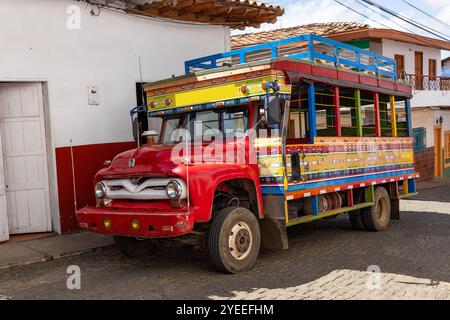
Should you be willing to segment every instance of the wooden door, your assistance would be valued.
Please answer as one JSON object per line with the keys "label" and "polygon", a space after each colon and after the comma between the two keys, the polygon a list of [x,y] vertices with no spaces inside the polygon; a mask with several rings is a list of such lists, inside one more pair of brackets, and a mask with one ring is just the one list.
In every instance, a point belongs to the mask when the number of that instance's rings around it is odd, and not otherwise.
{"label": "wooden door", "polygon": [[405,73],[405,67],[404,56],[402,55],[395,55],[395,59],[397,67],[397,75],[398,79],[404,79]]}
{"label": "wooden door", "polygon": [[439,177],[442,176],[443,169],[442,158],[442,127],[440,126],[435,126],[434,131],[434,143],[435,163],[435,176]]}
{"label": "wooden door", "polygon": [[429,59],[429,76],[431,80],[434,80],[437,74],[437,63],[435,59]]}
{"label": "wooden door", "polygon": [[449,168],[450,166],[450,131],[448,130],[444,132],[444,162],[443,164],[444,168]]}
{"label": "wooden door", "polygon": [[423,52],[420,52],[416,51],[415,54],[415,68],[416,90],[423,90]]}
{"label": "wooden door", "polygon": [[43,101],[42,96],[42,87],[40,83],[29,83],[25,84],[0,84],[0,114],[1,118],[0,125],[1,130],[4,167],[8,212],[9,234],[44,232],[51,231],[51,225],[49,195],[49,187]]}

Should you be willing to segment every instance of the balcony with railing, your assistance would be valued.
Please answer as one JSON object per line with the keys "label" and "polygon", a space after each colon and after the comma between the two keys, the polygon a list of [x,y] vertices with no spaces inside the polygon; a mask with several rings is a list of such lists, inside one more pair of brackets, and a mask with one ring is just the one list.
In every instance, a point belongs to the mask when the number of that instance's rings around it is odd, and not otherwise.
{"label": "balcony with railing", "polygon": [[446,77],[434,76],[425,75],[405,74],[403,77],[403,79],[407,84],[412,86],[416,91],[450,91],[450,77]]}

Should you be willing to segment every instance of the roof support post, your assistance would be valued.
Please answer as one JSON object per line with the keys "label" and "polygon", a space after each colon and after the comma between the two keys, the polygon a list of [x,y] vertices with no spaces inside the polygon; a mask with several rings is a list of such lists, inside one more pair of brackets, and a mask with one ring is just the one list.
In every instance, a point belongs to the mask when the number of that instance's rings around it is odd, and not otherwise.
{"label": "roof support post", "polygon": [[314,35],[310,34],[308,36],[308,51],[309,59],[311,63],[314,63],[314,41],[313,36]]}
{"label": "roof support post", "polygon": [[316,120],[316,116],[315,95],[315,85],[312,81],[309,85],[308,90],[308,101],[309,127],[310,143],[314,145],[314,140],[317,135]]}
{"label": "roof support post", "polygon": [[411,105],[411,101],[408,97],[405,101],[405,105],[407,121],[408,129],[408,136],[411,137],[413,136],[412,129],[412,122]]}
{"label": "roof support post", "polygon": [[392,133],[392,137],[397,137],[397,119],[395,105],[395,96],[392,96],[391,94],[390,98],[391,116]]}
{"label": "roof support post", "polygon": [[361,108],[361,93],[359,89],[356,89],[355,92],[355,105],[356,109],[355,116],[355,122],[357,131],[357,135],[358,137],[362,137],[363,136],[363,132]]}
{"label": "roof support post", "polygon": [[380,108],[379,97],[379,93],[375,92],[374,95],[374,109],[375,125],[375,129],[376,137],[381,137],[381,132],[380,113]]}
{"label": "roof support post", "polygon": [[333,88],[334,107],[335,123],[335,133],[337,137],[341,137],[342,135],[341,125],[340,108],[340,90],[337,86]]}

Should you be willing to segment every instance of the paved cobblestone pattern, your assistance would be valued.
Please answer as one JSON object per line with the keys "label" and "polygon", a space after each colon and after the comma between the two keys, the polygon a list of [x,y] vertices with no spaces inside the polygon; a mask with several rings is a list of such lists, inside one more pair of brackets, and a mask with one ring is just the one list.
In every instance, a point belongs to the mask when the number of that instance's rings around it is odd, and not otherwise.
{"label": "paved cobblestone pattern", "polygon": [[[403,211],[401,221],[393,221],[388,231],[379,234],[352,230],[346,214],[332,220],[319,221],[311,224],[296,227],[289,232],[290,249],[286,251],[276,251],[262,252],[256,266],[248,272],[236,275],[226,275],[214,272],[206,254],[183,248],[164,248],[148,258],[137,260],[125,258],[113,247],[78,256],[13,268],[0,271],[0,299],[47,299],[51,298],[74,299],[284,299],[450,299],[450,186],[426,190],[412,200],[402,201],[401,206]],[[82,269],[81,290],[68,290],[66,286],[66,270],[69,265],[78,265]],[[367,272],[369,266],[378,266],[380,273]]]}

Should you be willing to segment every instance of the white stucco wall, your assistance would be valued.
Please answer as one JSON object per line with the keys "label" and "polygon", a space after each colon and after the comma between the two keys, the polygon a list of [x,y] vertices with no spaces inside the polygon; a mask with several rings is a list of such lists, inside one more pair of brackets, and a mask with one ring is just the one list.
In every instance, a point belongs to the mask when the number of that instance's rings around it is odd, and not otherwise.
{"label": "white stucco wall", "polygon": [[[91,7],[85,3],[71,0],[0,0],[0,82],[42,82],[44,89],[44,107],[47,115],[46,126],[50,181],[52,228],[57,232],[61,232],[59,215],[55,152],[55,148],[69,146],[71,138],[74,146],[79,145],[133,141],[129,110],[136,105],[136,83],[140,82],[139,61],[141,56],[143,82],[147,82],[184,74],[184,60],[228,50],[230,45],[229,28],[221,26],[197,25],[155,21],[103,9],[97,17],[90,14]],[[67,22],[71,15],[67,13],[68,7],[75,5],[80,8],[80,29],[69,30]],[[98,86],[100,105],[88,105],[88,85]]]}
{"label": "white stucco wall", "polygon": [[[91,9],[86,3],[69,0],[0,0],[0,38],[1,48],[0,71],[0,82],[13,81],[39,81],[46,82],[48,86],[48,103],[53,147],[68,146],[71,138],[74,145],[128,141],[132,140],[129,116],[129,110],[136,105],[135,83],[140,81],[138,58],[140,55],[144,82],[153,81],[184,73],[184,60],[223,51],[229,48],[229,28],[221,26],[203,26],[164,22],[157,22],[103,9],[97,17],[90,14]],[[66,27],[69,15],[66,11],[69,5],[78,5],[81,9],[81,28],[77,30],[70,30]],[[99,88],[100,105],[94,106],[88,104],[87,86],[92,84]]]}
{"label": "white stucco wall", "polygon": [[449,131],[450,129],[450,110],[442,110],[438,108],[414,108],[412,114],[412,124],[413,128],[424,127],[426,128],[427,142],[427,147],[432,147],[435,145],[434,140],[434,127],[438,125],[436,122],[442,115],[442,132]]}
{"label": "white stucco wall", "polygon": [[[429,75],[429,59],[436,59],[437,76],[441,74],[441,50],[434,48],[401,42],[383,39],[382,42],[382,52],[377,52],[392,59],[396,54],[403,55],[405,60],[405,72],[408,74],[415,74],[415,52],[418,51],[423,52],[423,75]],[[411,107],[430,107],[450,106],[450,92],[446,91],[422,90],[418,91],[414,90],[414,96],[411,101]]]}
{"label": "white stucco wall", "polygon": [[414,95],[411,101],[411,105],[414,109],[414,107],[421,107],[432,106],[436,107],[445,106],[450,106],[450,91],[421,90],[419,91],[414,91],[413,94]]}
{"label": "white stucco wall", "polygon": [[405,56],[405,72],[408,74],[415,74],[415,51],[423,52],[423,74],[428,76],[429,72],[429,59],[435,59],[437,64],[437,75],[441,74],[441,50],[439,49],[396,41],[384,39],[382,41],[383,46],[383,50],[382,55],[392,58],[397,54]]}
{"label": "white stucco wall", "polygon": [[415,128],[423,127],[426,128],[427,147],[434,147],[434,133],[435,117],[434,110],[427,108],[424,109],[413,109],[412,116],[412,127]]}

